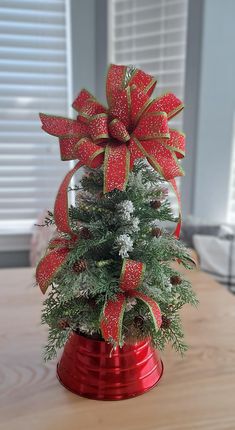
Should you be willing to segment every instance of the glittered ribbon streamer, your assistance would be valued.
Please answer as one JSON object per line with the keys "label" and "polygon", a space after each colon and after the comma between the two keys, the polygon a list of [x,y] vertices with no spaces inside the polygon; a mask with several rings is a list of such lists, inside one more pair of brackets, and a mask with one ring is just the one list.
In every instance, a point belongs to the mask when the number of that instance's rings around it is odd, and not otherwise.
{"label": "glittered ribbon streamer", "polygon": [[73,234],[70,224],[69,215],[68,191],[68,188],[73,176],[83,165],[81,162],[78,162],[72,170],[68,172],[61,184],[59,189],[55,200],[54,211],[54,219],[57,227],[59,231],[69,234]]}
{"label": "glittered ribbon streamer", "polygon": [[[69,234],[73,234],[70,224],[69,215],[68,189],[70,183],[72,179],[75,174],[84,164],[85,159],[88,166],[93,167],[98,167],[102,163],[104,150],[100,147],[96,148],[94,152],[88,152],[84,150],[84,147],[87,143],[87,138],[83,138],[77,150],[80,151],[80,158],[84,161],[79,161],[72,170],[67,173],[59,188],[55,201],[54,208],[54,219],[56,224],[59,231]],[[83,156],[82,149],[86,155]]]}
{"label": "glittered ribbon streamer", "polygon": [[180,194],[175,180],[173,179],[170,181],[169,182],[171,186],[172,187],[177,199],[178,203],[179,212],[178,221],[175,229],[173,235],[178,239],[179,239],[181,230],[182,220],[182,216],[181,201]]}
{"label": "glittered ribbon streamer", "polygon": [[54,278],[58,272],[66,263],[70,253],[72,247],[77,239],[77,235],[73,235],[70,239],[65,239],[59,238],[51,240],[49,244],[47,253],[39,262],[36,269],[36,280],[43,294],[45,294],[48,287],[53,281]]}

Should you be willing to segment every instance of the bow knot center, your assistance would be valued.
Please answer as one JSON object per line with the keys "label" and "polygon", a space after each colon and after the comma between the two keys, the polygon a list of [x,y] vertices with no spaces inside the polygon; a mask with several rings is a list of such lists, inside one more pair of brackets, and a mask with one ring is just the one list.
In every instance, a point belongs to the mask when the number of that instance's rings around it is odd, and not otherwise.
{"label": "bow knot center", "polygon": [[125,126],[122,122],[122,121],[116,118],[110,122],[108,127],[109,129],[109,134],[116,140],[122,143],[125,143],[129,141],[130,140],[130,136]]}

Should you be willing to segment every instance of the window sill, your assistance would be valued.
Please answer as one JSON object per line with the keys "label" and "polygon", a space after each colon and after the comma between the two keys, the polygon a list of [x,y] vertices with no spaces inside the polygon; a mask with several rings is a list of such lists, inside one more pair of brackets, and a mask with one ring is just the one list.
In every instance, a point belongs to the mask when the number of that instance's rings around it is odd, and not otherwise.
{"label": "window sill", "polygon": [[30,248],[30,244],[33,226],[35,221],[33,220],[22,221],[18,221],[14,220],[15,221],[0,221],[0,252],[7,251],[28,251]]}

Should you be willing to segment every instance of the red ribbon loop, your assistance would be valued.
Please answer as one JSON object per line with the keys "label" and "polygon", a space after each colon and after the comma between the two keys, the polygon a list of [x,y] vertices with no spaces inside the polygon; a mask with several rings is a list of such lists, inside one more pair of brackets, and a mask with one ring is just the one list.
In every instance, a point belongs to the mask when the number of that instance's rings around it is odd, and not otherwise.
{"label": "red ribbon loop", "polygon": [[[155,113],[147,113],[142,116],[136,128],[132,134],[140,140],[144,140],[164,138],[170,138],[168,123],[167,118],[167,114],[164,112],[157,112]],[[157,146],[156,143],[152,145]]]}

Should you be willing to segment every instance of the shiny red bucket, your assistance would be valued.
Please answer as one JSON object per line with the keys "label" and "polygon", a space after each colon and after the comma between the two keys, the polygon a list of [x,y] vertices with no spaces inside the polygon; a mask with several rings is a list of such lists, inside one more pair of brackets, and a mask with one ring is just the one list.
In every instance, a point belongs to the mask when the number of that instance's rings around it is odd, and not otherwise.
{"label": "shiny red bucket", "polygon": [[61,384],[71,391],[81,396],[99,400],[122,400],[140,395],[153,388],[159,381],[163,372],[163,365],[159,356],[158,351],[153,348],[148,340],[143,341],[130,345],[126,345],[113,351],[110,345],[103,341],[95,340],[73,333],[70,337],[66,344],[61,358],[57,368],[57,375]]}

